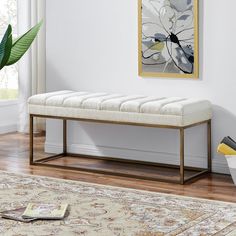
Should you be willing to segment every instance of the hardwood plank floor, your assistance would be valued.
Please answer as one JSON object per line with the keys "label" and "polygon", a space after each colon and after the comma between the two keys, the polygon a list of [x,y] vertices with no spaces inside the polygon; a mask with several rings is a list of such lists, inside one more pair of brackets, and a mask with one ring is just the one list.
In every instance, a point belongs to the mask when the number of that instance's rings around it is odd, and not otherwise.
{"label": "hardwood plank floor", "polygon": [[[17,173],[21,173],[46,176],[67,179],[76,180],[94,183],[116,186],[139,189],[158,192],[175,194],[180,195],[226,201],[236,202],[236,188],[233,184],[231,177],[227,175],[213,174],[183,186],[182,185],[160,182],[128,178],[83,172],[50,168],[48,167],[30,166],[28,161],[29,145],[28,141],[29,136],[17,133],[10,133],[12,134],[0,135],[0,169]],[[128,171],[126,164],[121,164],[117,165],[107,162],[99,162],[92,160],[83,159],[82,163],[85,165],[101,166],[114,168],[118,167]],[[46,156],[43,151],[44,137],[37,137],[35,141],[35,149],[37,152],[37,158]],[[76,161],[69,158],[68,159],[59,161],[67,164]],[[143,174],[141,169],[137,170],[140,174]],[[148,174],[157,174],[151,172]],[[167,175],[170,175],[170,171]]]}

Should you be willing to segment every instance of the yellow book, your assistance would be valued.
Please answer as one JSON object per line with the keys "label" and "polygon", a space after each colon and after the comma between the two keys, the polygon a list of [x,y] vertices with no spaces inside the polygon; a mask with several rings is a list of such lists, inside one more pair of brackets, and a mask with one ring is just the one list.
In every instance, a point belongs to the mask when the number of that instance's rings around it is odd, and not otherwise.
{"label": "yellow book", "polygon": [[43,219],[60,219],[64,218],[68,205],[69,204],[45,204],[29,203],[22,216],[25,220],[26,218]]}
{"label": "yellow book", "polygon": [[217,151],[217,152],[222,154],[225,155],[236,155],[236,151],[227,145],[223,143],[219,144]]}

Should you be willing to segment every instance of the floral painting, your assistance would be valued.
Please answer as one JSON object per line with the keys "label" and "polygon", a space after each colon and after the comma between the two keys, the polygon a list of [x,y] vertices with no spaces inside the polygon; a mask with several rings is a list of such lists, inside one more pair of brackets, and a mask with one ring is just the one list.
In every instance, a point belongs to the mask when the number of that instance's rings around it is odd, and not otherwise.
{"label": "floral painting", "polygon": [[185,77],[189,78],[198,77],[198,11],[197,0],[139,0],[139,75],[144,76],[171,77]]}

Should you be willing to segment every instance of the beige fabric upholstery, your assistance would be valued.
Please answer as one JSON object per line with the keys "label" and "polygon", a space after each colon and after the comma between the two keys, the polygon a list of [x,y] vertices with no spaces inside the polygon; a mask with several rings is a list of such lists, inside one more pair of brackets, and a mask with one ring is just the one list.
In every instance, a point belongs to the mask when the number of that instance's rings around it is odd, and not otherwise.
{"label": "beige fabric upholstery", "polygon": [[29,113],[33,114],[65,117],[98,120],[138,123],[163,125],[178,126],[184,126],[210,119],[212,116],[211,105],[209,101],[205,100],[189,98],[169,97],[170,98],[154,96],[132,95],[128,95],[101,93],[80,92],[66,91],[61,91],[36,95],[28,99],[29,107]]}

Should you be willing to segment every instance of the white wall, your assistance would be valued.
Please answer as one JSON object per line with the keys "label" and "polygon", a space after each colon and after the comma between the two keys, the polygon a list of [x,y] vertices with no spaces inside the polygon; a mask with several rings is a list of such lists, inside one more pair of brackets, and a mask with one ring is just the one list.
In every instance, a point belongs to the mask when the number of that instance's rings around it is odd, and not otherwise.
{"label": "white wall", "polygon": [[[228,135],[236,138],[236,69],[235,62],[236,48],[234,44],[236,40],[236,33],[234,25],[236,18],[235,10],[236,0],[200,0],[200,80],[182,79],[139,78],[137,74],[138,70],[138,58],[137,0],[92,0],[88,1],[80,0],[49,0],[47,4],[47,90],[52,91],[62,89],[115,92],[127,94],[138,94],[168,96],[199,97],[209,99],[213,104],[214,111],[213,128],[213,167],[216,172],[227,172],[226,164],[223,157],[215,152],[217,145],[223,136]],[[73,122],[70,128],[69,148],[73,151],[131,158],[161,161],[177,163],[178,141],[176,131],[120,126]],[[204,127],[187,130],[187,164],[205,165],[206,156],[206,134]],[[58,122],[48,123],[46,147],[49,151],[58,150],[61,142]]]}

